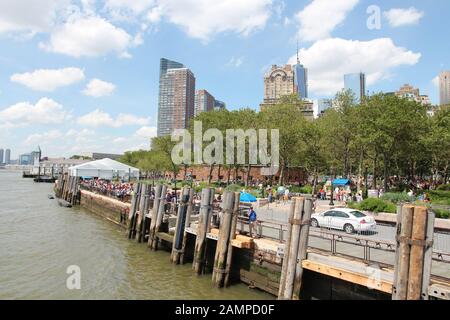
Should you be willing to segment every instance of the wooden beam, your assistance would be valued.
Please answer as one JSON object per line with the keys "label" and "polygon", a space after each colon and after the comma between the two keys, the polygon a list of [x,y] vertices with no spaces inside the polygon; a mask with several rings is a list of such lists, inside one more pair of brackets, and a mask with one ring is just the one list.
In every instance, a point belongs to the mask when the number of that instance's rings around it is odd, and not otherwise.
{"label": "wooden beam", "polygon": [[339,268],[331,266],[308,260],[303,260],[302,264],[303,268],[309,270],[326,275],[346,281],[356,284],[364,286],[370,286],[375,289],[390,294],[392,291],[392,283],[388,281],[384,280],[377,281],[377,283],[372,283],[368,276]]}

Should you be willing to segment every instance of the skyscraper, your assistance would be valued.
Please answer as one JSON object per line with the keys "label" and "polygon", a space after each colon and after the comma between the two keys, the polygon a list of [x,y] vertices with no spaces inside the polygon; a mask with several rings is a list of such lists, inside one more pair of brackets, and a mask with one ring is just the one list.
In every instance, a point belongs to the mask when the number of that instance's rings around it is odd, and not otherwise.
{"label": "skyscraper", "polygon": [[440,105],[446,105],[450,104],[450,71],[444,71],[440,73],[439,78],[440,102]]}
{"label": "skyscraper", "polygon": [[9,164],[11,160],[10,157],[11,151],[10,149],[6,149],[5,154],[5,158],[4,162],[5,164]]}
{"label": "skyscraper", "polygon": [[195,116],[196,116],[202,112],[214,110],[215,104],[215,99],[207,90],[201,89],[196,92],[195,101]]}
{"label": "skyscraper", "polygon": [[300,99],[304,99],[308,98],[308,86],[307,84],[308,80],[307,71],[308,71],[300,62],[299,54],[298,51],[298,47],[297,49],[297,63],[294,67],[294,82],[297,89],[297,92]]}
{"label": "skyscraper", "polygon": [[0,149],[0,164],[4,164],[3,163],[4,150],[2,149]]}
{"label": "skyscraper", "polygon": [[194,75],[190,70],[180,63],[162,58],[160,66],[160,74],[159,97],[157,135],[159,136],[170,135],[174,129],[183,129],[189,127],[189,120],[194,116],[195,96],[195,79]]}
{"label": "skyscraper", "polygon": [[366,86],[365,79],[365,74],[363,73],[354,73],[352,74],[345,74],[344,77],[344,84],[345,90],[351,90],[355,96],[357,100],[357,103],[361,101],[365,95]]}
{"label": "skyscraper", "polygon": [[271,69],[265,74],[264,79],[264,100],[263,105],[269,105],[278,103],[279,99],[283,96],[290,95],[298,92],[294,80],[295,77],[294,72],[292,65],[288,65],[282,66],[272,65]]}
{"label": "skyscraper", "polygon": [[224,110],[226,109],[226,105],[225,102],[223,102],[219,100],[215,100],[214,107],[215,110]]}

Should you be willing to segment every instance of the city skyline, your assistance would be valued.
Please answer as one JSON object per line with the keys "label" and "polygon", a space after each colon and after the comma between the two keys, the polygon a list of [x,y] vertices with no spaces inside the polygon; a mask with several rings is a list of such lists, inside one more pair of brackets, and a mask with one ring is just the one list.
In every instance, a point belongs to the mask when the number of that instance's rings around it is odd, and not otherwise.
{"label": "city skyline", "polygon": [[[3,72],[0,78],[0,145],[11,146],[13,159],[41,144],[48,156],[68,156],[88,151],[120,152],[149,147],[149,138],[156,135],[159,88],[159,64],[161,56],[183,62],[196,75],[198,88],[204,88],[225,102],[231,111],[246,106],[258,111],[263,95],[264,87],[261,79],[271,65],[297,64],[296,44],[299,40],[300,63],[308,70],[308,97],[314,100],[332,97],[343,85],[343,74],[362,71],[366,74],[368,92],[393,92],[407,82],[429,97],[433,104],[439,104],[439,72],[450,69],[447,53],[450,45],[444,41],[450,22],[438,18],[440,13],[450,11],[450,3],[437,0],[413,5],[407,1],[377,3],[381,13],[379,29],[369,29],[366,24],[370,15],[366,12],[372,1],[345,0],[341,6],[325,1],[262,1],[243,3],[232,1],[219,15],[206,6],[203,20],[192,19],[193,12],[198,12],[199,1],[190,0],[191,10],[181,11],[173,0],[167,7],[159,7],[158,2],[142,1],[140,6],[132,4],[138,2],[97,1],[45,0],[46,6],[30,6],[29,10],[37,18],[29,20],[23,18],[22,6],[30,4],[26,0],[15,0],[0,3],[0,66]],[[403,9],[403,20],[395,16],[394,8]],[[77,35],[91,34],[93,42],[85,41]],[[73,11],[63,10],[71,3]],[[417,14],[407,16],[412,11]]]}

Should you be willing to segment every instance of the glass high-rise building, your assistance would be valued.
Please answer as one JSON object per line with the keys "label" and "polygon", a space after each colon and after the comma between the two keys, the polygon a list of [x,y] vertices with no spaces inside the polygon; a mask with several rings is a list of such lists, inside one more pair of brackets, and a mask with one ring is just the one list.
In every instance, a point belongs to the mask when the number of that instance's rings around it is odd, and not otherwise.
{"label": "glass high-rise building", "polygon": [[202,112],[205,112],[214,110],[215,104],[215,99],[207,90],[201,89],[196,92],[195,103],[195,116],[196,116]]}
{"label": "glass high-rise building", "polygon": [[0,149],[0,164],[3,164],[4,150],[2,149]]}
{"label": "glass high-rise building", "polygon": [[308,98],[308,78],[307,74],[308,74],[307,69],[301,64],[299,59],[297,59],[297,63],[294,67],[294,79],[295,85],[297,89],[298,95],[300,99],[304,99]]}
{"label": "glass high-rise building", "polygon": [[5,158],[4,163],[6,164],[10,164],[11,160],[10,158],[11,152],[11,150],[10,149],[6,149],[5,152]]}
{"label": "glass high-rise building", "polygon": [[157,135],[160,136],[170,135],[175,129],[183,129],[188,128],[190,119],[194,117],[195,97],[195,78],[193,73],[187,68],[183,64],[163,58],[160,65],[159,103],[158,108],[158,114]]}
{"label": "glass high-rise building", "polygon": [[440,105],[449,105],[450,103],[450,71],[445,71],[440,73],[439,78],[440,101]]}
{"label": "glass high-rise building", "polygon": [[363,73],[354,73],[352,74],[348,74],[344,75],[344,86],[345,90],[351,90],[355,96],[358,102],[362,101],[362,100],[365,95],[366,86],[365,79],[365,74]]}

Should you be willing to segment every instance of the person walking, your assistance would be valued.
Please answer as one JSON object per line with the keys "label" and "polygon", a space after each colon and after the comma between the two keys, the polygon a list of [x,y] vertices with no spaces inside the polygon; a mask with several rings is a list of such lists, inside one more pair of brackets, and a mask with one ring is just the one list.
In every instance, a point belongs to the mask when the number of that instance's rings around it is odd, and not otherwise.
{"label": "person walking", "polygon": [[[250,237],[254,238],[253,237],[253,227],[256,231],[257,222],[257,215],[253,208],[253,207],[250,208],[249,217],[249,229]],[[257,234],[257,230],[256,232],[255,230],[256,236]]]}

